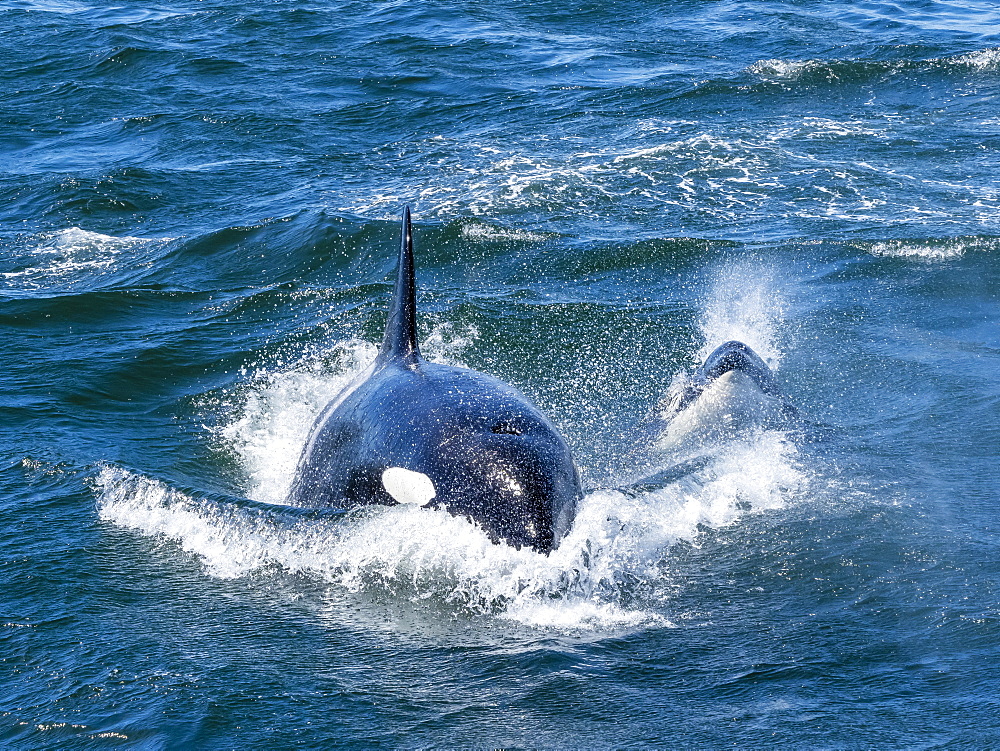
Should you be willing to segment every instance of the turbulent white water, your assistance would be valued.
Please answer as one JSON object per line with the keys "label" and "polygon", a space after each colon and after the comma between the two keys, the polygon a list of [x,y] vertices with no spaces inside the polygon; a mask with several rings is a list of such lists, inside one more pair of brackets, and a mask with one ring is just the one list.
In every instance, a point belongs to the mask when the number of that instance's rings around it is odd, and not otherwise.
{"label": "turbulent white water", "polygon": [[[446,512],[406,506],[368,508],[340,518],[301,517],[192,497],[156,480],[113,466],[103,466],[96,479],[100,518],[144,535],[168,539],[201,559],[209,576],[238,577],[276,565],[285,571],[306,574],[351,591],[377,590],[415,601],[432,598],[468,613],[490,613],[529,625],[554,628],[613,628],[667,619],[657,602],[625,606],[627,582],[655,582],[662,574],[658,565],[677,541],[696,539],[702,530],[732,524],[745,514],[784,507],[807,492],[808,474],[800,465],[795,447],[781,431],[761,431],[737,435],[716,434],[705,464],[680,479],[642,492],[608,489],[589,492],[581,502],[574,525],[559,547],[548,556],[493,543],[476,524]],[[372,344],[351,340],[282,368],[258,370],[227,403],[234,414],[216,431],[216,439],[237,456],[246,476],[248,495],[256,501],[281,504],[312,422],[328,401],[366,367],[377,351]],[[744,297],[733,297],[732,273],[751,273],[745,269],[721,275],[706,301],[702,323],[707,348],[725,338],[744,338],[772,361],[779,358],[775,343],[778,310],[767,277],[753,272],[757,284],[741,284]],[[460,362],[462,349],[475,341],[475,331],[457,333],[442,325],[422,343],[423,352],[436,361]]]}
{"label": "turbulent white water", "polygon": [[287,495],[299,456],[313,422],[328,402],[352,381],[377,354],[375,345],[357,340],[339,342],[331,351],[319,356],[306,357],[285,368],[275,370],[261,369],[248,376],[248,388],[226,400],[224,406],[233,410],[230,420],[224,421],[216,431],[224,446],[236,454],[244,473],[246,494],[255,500],[268,503],[283,503]]}

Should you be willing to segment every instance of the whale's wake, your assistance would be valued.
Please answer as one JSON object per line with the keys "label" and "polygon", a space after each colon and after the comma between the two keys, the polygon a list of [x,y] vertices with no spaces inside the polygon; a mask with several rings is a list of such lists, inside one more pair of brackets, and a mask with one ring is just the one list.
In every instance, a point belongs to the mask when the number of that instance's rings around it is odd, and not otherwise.
{"label": "whale's wake", "polygon": [[783,507],[804,491],[806,476],[796,465],[793,446],[776,432],[731,446],[713,462],[668,485],[635,493],[607,490],[591,492],[582,501],[572,531],[549,556],[492,543],[479,526],[445,511],[403,506],[366,508],[340,519],[291,515],[190,496],[155,480],[114,466],[103,466],[95,480],[100,518],[144,535],[171,540],[201,560],[208,575],[227,578],[244,576],[275,565],[290,573],[305,574],[352,591],[383,590],[414,601],[435,598],[468,613],[492,613],[533,625],[605,628],[659,619],[649,608],[631,606],[636,581],[655,588],[660,564],[672,545],[681,540],[695,541],[702,528],[731,524],[744,514]]}
{"label": "whale's wake", "polygon": [[[224,403],[214,405],[234,414],[214,432],[219,445],[236,457],[247,478],[245,491],[258,505],[244,505],[194,497],[158,481],[108,464],[95,477],[99,514],[104,520],[179,547],[198,558],[209,575],[230,579],[268,570],[307,576],[351,592],[381,593],[414,601],[434,601],[458,613],[489,614],[540,627],[603,630],[664,621],[660,604],[670,596],[662,564],[678,541],[696,542],[704,529],[728,526],[747,514],[785,507],[807,493],[811,478],[802,466],[795,443],[779,430],[761,430],[718,441],[698,464],[663,483],[622,490],[593,490],[582,500],[572,530],[549,556],[496,544],[474,523],[446,512],[405,506],[364,508],[340,517],[282,513],[281,503],[310,424],[332,395],[364,368],[375,353],[372,344],[348,340],[327,351],[275,370],[261,370]],[[455,362],[467,340],[447,328],[435,330],[424,346],[430,357]],[[706,315],[710,325],[722,325],[727,334],[741,325],[716,313]],[[770,325],[753,303],[742,307],[760,329]],[[756,291],[752,296],[760,305],[774,297]]]}
{"label": "whale's wake", "polygon": [[[412,506],[370,507],[340,516],[288,513],[282,504],[310,425],[332,396],[364,369],[376,354],[374,345],[353,339],[282,365],[250,374],[244,384],[205,408],[226,415],[212,433],[220,450],[234,457],[245,479],[243,493],[258,504],[244,504],[191,496],[158,481],[109,464],[101,468],[94,481],[101,519],[179,547],[198,558],[209,575],[230,579],[264,571],[303,575],[349,592],[386,594],[404,600],[433,601],[462,614],[490,614],[533,626],[606,629],[663,621],[661,603],[670,596],[662,564],[678,541],[696,542],[703,531],[731,525],[745,515],[788,506],[809,493],[811,475],[804,468],[795,442],[774,426],[726,434],[725,425],[699,444],[699,460],[679,472],[671,470],[667,452],[661,453],[666,480],[652,480],[632,488],[590,490],[581,501],[573,527],[556,550],[547,556],[492,543],[485,532],[466,518]],[[770,275],[738,264],[718,274],[704,301],[700,324],[706,351],[723,339],[739,337],[753,346],[772,364],[780,360],[775,319],[782,307]],[[422,344],[430,360],[456,363],[476,332],[456,332],[446,325],[437,327]],[[716,401],[706,399],[701,411],[691,409],[685,421],[716,422]]]}

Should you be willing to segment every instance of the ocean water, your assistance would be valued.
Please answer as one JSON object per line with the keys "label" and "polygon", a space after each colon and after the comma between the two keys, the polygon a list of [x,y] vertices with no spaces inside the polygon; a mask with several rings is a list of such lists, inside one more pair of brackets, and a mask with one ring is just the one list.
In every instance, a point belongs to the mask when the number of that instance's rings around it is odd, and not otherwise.
{"label": "ocean water", "polygon": [[[7,0],[0,9],[0,746],[7,748],[603,748],[608,747],[983,748],[1000,746],[1000,259],[1000,10],[983,0],[580,2],[363,2]],[[414,209],[422,348],[430,358],[483,370],[519,387],[557,424],[574,450],[587,491],[571,534],[550,556],[493,544],[474,524],[443,512],[395,506],[341,516],[281,507],[309,425],[327,401],[374,357],[388,305],[402,205]],[[671,386],[723,340],[742,339],[768,360],[801,421],[650,438],[649,428]]]}

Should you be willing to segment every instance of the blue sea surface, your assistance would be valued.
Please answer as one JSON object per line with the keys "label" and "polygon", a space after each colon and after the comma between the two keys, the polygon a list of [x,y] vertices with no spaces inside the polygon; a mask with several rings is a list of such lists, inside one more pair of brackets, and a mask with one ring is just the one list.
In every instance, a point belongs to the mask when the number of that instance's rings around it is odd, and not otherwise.
{"label": "blue sea surface", "polygon": [[[992,748],[1000,738],[1000,8],[983,0],[682,0],[675,2],[179,0],[169,4],[75,0],[7,0],[0,8],[0,747],[16,749],[113,748]],[[483,370],[523,390],[571,443],[587,491],[572,531],[551,556],[495,544],[469,520],[407,505],[348,514],[290,513],[282,504],[310,425],[326,403],[374,358],[386,317],[403,205],[415,212],[420,346],[429,358]],[[802,422],[670,441],[637,452],[673,383],[725,340],[742,339],[768,361]]]}

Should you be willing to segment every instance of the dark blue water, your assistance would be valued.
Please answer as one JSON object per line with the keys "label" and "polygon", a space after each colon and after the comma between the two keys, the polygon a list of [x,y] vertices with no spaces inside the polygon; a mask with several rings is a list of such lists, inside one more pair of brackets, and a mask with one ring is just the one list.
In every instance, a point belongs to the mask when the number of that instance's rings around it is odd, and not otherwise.
{"label": "dark blue water", "polygon": [[[11,0],[0,7],[0,746],[12,748],[655,747],[985,748],[1000,745],[1000,410],[1000,177],[1000,13],[988,2],[534,2],[179,2],[168,5]],[[434,359],[481,369],[523,389],[567,435],[589,491],[569,538],[549,557],[493,544],[466,520],[412,507],[381,508],[346,520],[279,509],[309,426],[324,404],[373,357],[385,318],[402,205],[415,212],[422,348]],[[672,382],[728,338],[743,339],[769,361],[803,423],[659,442],[654,452],[635,451]]]}

